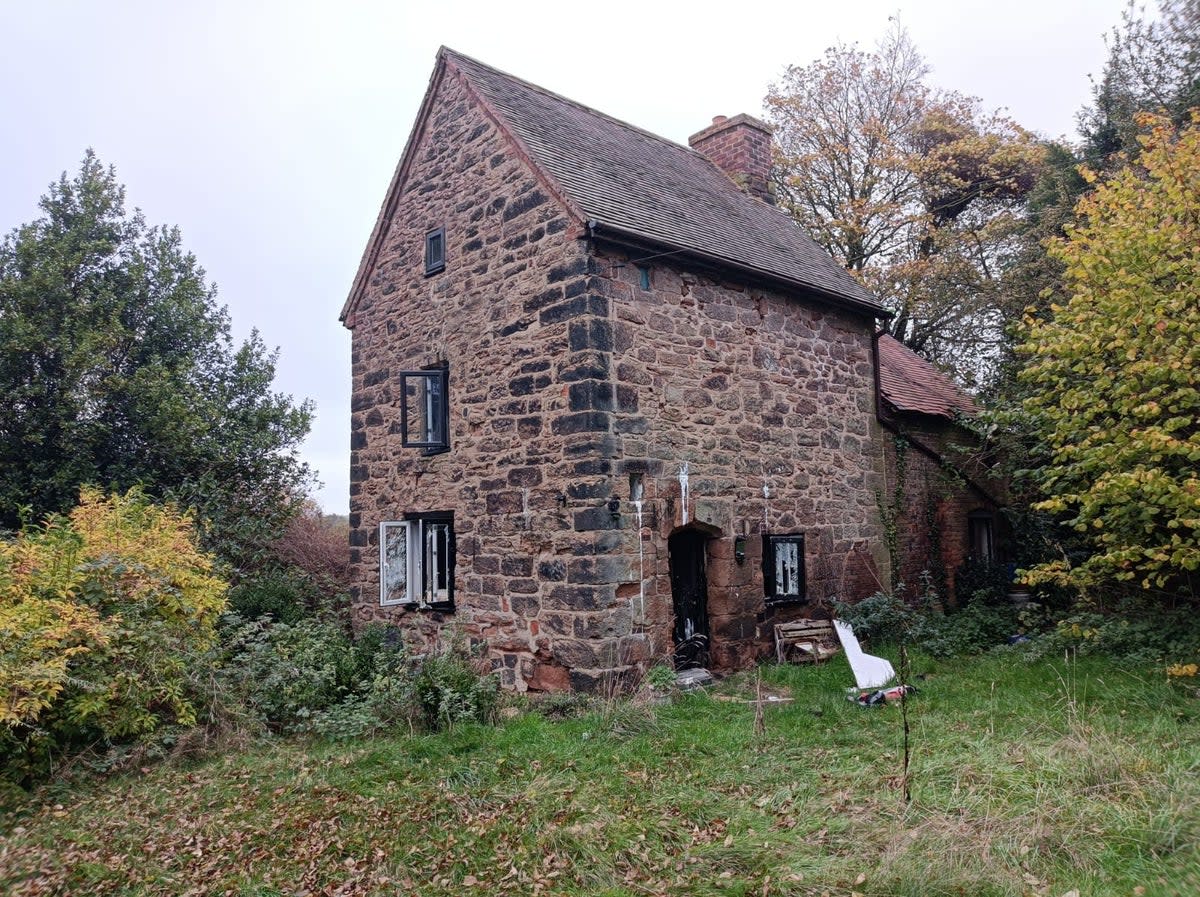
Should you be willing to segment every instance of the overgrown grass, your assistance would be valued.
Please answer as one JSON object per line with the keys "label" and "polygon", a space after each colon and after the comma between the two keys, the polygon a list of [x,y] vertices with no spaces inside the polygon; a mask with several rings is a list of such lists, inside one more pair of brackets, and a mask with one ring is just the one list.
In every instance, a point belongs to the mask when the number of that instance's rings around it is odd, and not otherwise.
{"label": "overgrown grass", "polygon": [[579,717],[553,720],[526,712],[492,729],[465,723],[444,734],[347,742],[279,743],[189,768],[168,768],[63,793],[48,789],[0,820],[0,892],[15,894],[283,894],[876,895],[1189,895],[1200,893],[1200,700],[1156,671],[1120,668],[1096,659],[1024,662],[1016,652],[951,663],[916,660],[920,692],[908,705],[913,726],[912,804],[902,801],[899,707],[860,708],[843,699],[850,672],[839,658],[821,668],[763,667],[763,689],[792,698],[765,707],[765,735],[754,735],[753,678],[724,683],[718,691],[735,700],[688,694],[665,706],[608,702]]}

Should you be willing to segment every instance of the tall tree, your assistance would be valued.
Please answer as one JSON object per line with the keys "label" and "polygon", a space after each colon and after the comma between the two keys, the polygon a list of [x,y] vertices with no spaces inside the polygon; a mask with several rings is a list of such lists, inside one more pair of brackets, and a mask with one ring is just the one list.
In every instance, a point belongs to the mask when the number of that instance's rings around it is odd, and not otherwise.
{"label": "tall tree", "polygon": [[986,405],[997,406],[1016,400],[1022,389],[1016,378],[1022,360],[1015,351],[1019,337],[1018,330],[1025,314],[1046,315],[1052,302],[1066,300],[1065,270],[1062,262],[1046,252],[1047,241],[1064,238],[1068,228],[1075,223],[1075,204],[1090,187],[1079,170],[1081,162],[1075,150],[1064,143],[1049,142],[1044,145],[1046,159],[1036,182],[1026,198],[1024,219],[1014,237],[1012,250],[1006,259],[1001,288],[1004,293],[1004,304],[1010,315],[996,375],[982,395]]}
{"label": "tall tree", "polygon": [[1190,109],[1200,105],[1200,0],[1159,0],[1157,17],[1148,16],[1145,9],[1130,0],[1120,22],[1106,39],[1109,53],[1103,74],[1093,87],[1093,103],[1079,115],[1079,126],[1089,164],[1096,170],[1117,170],[1123,163],[1118,154],[1136,157],[1140,150],[1137,116],[1143,112],[1165,115],[1177,125],[1187,124]]}
{"label": "tall tree", "polygon": [[193,256],[182,248],[179,229],[147,226],[141,212],[126,213],[124,189],[90,150],[73,180],[64,173],[41,201],[42,217],[13,231],[0,245],[0,390],[10,406],[0,418],[0,526],[16,526],[24,508],[38,517],[73,506],[84,483],[124,489],[141,483],[153,494],[196,507],[205,522],[206,543],[237,565],[246,565],[282,531],[283,524],[297,508],[310,474],[296,453],[310,422],[310,405],[272,391],[275,358],[256,333],[235,347],[226,313]]}
{"label": "tall tree", "polygon": [[1034,473],[1047,498],[1037,507],[1060,517],[1090,544],[1091,554],[1078,565],[1060,559],[1034,568],[1033,579],[1069,583],[1086,588],[1116,580],[1198,597],[1200,557],[1200,300],[1200,113],[1193,113],[1190,127],[1179,134],[1166,117],[1153,122],[1136,166],[1131,163],[1080,201],[1077,212],[1081,223],[1049,250],[1064,265],[1069,302],[1052,305],[1050,317],[1029,319],[1021,352],[1030,360],[1020,375],[1030,393],[1023,404],[1036,432],[1050,454],[1049,462]]}
{"label": "tall tree", "polygon": [[927,85],[928,68],[906,33],[895,27],[871,53],[843,45],[829,49],[823,58],[803,67],[791,67],[768,94],[767,105],[780,149],[774,181],[783,206],[837,259],[875,291],[894,314],[891,333],[924,356],[948,365],[967,383],[985,378],[1002,342],[1004,325],[1010,313],[998,285],[1009,256],[1015,251],[1025,196],[1035,182],[1044,151],[1034,138],[1006,117],[983,114],[977,100]]}

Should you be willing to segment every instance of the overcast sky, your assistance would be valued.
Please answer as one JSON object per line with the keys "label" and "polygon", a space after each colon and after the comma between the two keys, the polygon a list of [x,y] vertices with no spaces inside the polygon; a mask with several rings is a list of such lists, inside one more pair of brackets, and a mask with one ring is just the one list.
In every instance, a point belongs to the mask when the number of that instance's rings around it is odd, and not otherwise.
{"label": "overcast sky", "polygon": [[1105,33],[1118,22],[1125,0],[864,0],[719,3],[610,2],[302,2],[115,0],[0,0],[0,233],[37,216],[36,201],[63,170],[74,173],[87,146],[116,168],[130,205],[142,208],[151,224],[177,224],[228,308],[239,338],[255,327],[280,351],[277,387],[316,404],[316,421],[303,451],[324,484],[316,496],[326,511],[344,513],[348,503],[349,335],[336,320],[442,44],[680,143],[719,114],[760,113],[767,88],[789,64],[807,64],[837,41],[872,47],[897,14],[933,68],[932,83],[980,97],[986,110],[1003,108],[1019,123],[1044,135],[1074,137],[1074,115],[1089,97],[1089,76],[1103,69]]}

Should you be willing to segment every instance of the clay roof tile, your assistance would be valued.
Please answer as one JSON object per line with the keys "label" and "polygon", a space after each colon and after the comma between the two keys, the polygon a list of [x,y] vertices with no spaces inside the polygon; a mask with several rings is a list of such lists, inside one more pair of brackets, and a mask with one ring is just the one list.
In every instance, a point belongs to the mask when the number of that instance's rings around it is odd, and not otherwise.
{"label": "clay roof tile", "polygon": [[806,234],[786,213],[743,192],[728,176],[703,155],[488,66],[444,47],[441,56],[462,74],[527,149],[534,162],[546,173],[596,226],[695,253],[700,256],[813,290],[871,315],[887,314],[875,298]]}
{"label": "clay roof tile", "polygon": [[960,414],[975,415],[978,410],[973,400],[943,372],[892,337],[885,334],[878,339],[880,391],[884,401],[897,411],[953,418]]}

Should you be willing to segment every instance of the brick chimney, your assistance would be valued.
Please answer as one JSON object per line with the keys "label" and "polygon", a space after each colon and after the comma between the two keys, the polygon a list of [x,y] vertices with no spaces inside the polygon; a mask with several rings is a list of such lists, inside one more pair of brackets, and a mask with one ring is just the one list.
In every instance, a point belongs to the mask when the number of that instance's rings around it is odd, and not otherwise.
{"label": "brick chimney", "polygon": [[716,116],[711,125],[689,138],[689,145],[707,157],[730,176],[746,193],[773,205],[775,199],[768,188],[768,178],[771,162],[772,128],[763,122],[744,113],[731,118]]}

